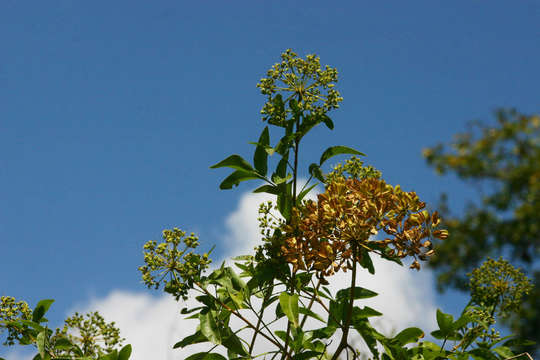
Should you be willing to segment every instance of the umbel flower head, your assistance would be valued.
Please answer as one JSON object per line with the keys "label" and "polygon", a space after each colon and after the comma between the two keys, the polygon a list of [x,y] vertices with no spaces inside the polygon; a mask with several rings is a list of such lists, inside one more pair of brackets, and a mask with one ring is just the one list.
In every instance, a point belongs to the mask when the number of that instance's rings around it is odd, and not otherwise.
{"label": "umbel flower head", "polygon": [[469,285],[471,293],[471,300],[475,304],[491,308],[493,313],[497,310],[498,315],[505,316],[510,312],[515,311],[520,307],[523,296],[527,295],[532,289],[532,285],[529,280],[520,269],[516,269],[508,262],[501,258],[497,260],[489,258],[478,268],[474,269],[470,275]]}
{"label": "umbel flower head", "polygon": [[16,301],[15,297],[7,296],[0,296],[0,322],[6,322],[4,323],[0,323],[0,335],[5,327],[9,331],[4,345],[13,345],[21,334],[21,328],[14,326],[5,325],[6,323],[17,319],[26,320],[30,320],[32,317],[32,311],[25,301]]}
{"label": "umbel flower head", "polygon": [[92,312],[84,315],[77,313],[65,320],[65,324],[62,330],[57,329],[56,336],[61,337],[67,336],[73,343],[79,343],[85,356],[91,357],[100,356],[109,353],[122,344],[125,339],[120,337],[120,330],[115,326],[115,322],[107,323],[103,317],[97,312]]}
{"label": "umbel flower head", "polygon": [[324,116],[329,111],[339,107],[339,103],[343,100],[338,91],[334,89],[338,74],[336,69],[329,66],[322,68],[320,62],[320,58],[315,55],[307,55],[305,59],[299,58],[297,54],[288,48],[281,56],[281,62],[275,64],[267,73],[267,77],[261,79],[257,85],[260,89],[262,94],[267,95],[268,99],[261,111],[264,120],[274,125],[283,126],[288,113],[304,113],[304,115],[317,117]]}
{"label": "umbel flower head", "polygon": [[194,283],[200,280],[203,273],[209,266],[211,260],[208,252],[201,255],[192,251],[199,246],[198,238],[192,232],[188,237],[185,232],[175,227],[173,230],[163,230],[163,242],[159,243],[153,240],[147,242],[144,246],[144,261],[146,265],[139,267],[139,270],[142,274],[142,280],[149,288],[154,287],[157,289],[160,285],[164,284],[164,291],[173,295],[178,300],[181,296],[185,301],[188,291],[192,288]]}
{"label": "umbel flower head", "polygon": [[[402,259],[406,257],[414,258],[411,268],[420,269],[419,259],[425,260],[434,253],[431,238],[445,239],[448,235],[447,230],[436,230],[440,220],[436,211],[431,215],[424,209],[425,205],[414,192],[403,192],[398,185],[394,187],[377,177],[353,178],[342,177],[335,177],[326,187],[326,191],[318,196],[317,201],[307,201],[303,207],[294,210],[291,223],[284,226],[285,241],[281,249],[284,258],[293,266],[293,270],[317,270],[322,276],[330,275],[339,270],[352,269],[353,262],[361,262],[368,252],[376,252],[387,257]],[[383,240],[371,240],[371,236],[383,231],[387,237]]]}

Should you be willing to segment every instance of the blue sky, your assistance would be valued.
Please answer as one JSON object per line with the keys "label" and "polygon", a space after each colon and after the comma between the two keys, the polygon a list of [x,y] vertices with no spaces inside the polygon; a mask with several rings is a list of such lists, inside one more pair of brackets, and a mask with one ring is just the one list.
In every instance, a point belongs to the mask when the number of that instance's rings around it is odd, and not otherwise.
{"label": "blue sky", "polygon": [[[265,99],[254,86],[283,51],[290,47],[300,54],[317,53],[322,63],[337,67],[340,75],[338,87],[345,99],[340,109],[332,113],[336,128],[333,132],[321,127],[306,142],[303,162],[306,166],[330,145],[351,145],[367,154],[366,162],[380,169],[387,181],[418,192],[428,203],[435,204],[440,191],[446,191],[455,210],[475,195],[473,189],[450,177],[437,177],[420,156],[422,148],[450,139],[451,135],[465,129],[466,122],[474,119],[493,120],[492,111],[499,107],[515,107],[526,113],[539,112],[540,2],[526,0],[518,2],[443,1],[330,2],[240,1],[201,1],[33,2],[5,1],[0,4],[0,202],[0,239],[1,243],[0,292],[34,303],[41,298],[57,299],[51,319],[59,321],[71,307],[115,290],[144,291],[137,268],[142,262],[141,246],[149,239],[158,239],[162,229],[175,226],[198,233],[205,248],[217,243],[217,258],[229,245],[224,241],[225,221],[249,186],[241,186],[239,191],[219,191],[218,184],[227,173],[208,168],[233,152],[250,158],[252,149],[248,142],[255,141],[264,126],[258,113]],[[451,308],[459,301],[447,296],[437,300]]]}

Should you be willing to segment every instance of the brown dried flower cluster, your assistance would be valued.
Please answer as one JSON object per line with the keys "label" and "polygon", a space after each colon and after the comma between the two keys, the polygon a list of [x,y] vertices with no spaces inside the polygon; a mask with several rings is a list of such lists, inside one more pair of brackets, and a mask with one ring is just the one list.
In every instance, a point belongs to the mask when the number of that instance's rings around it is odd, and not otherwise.
{"label": "brown dried flower cluster", "polygon": [[[414,261],[410,267],[419,270],[420,266],[418,259],[425,260],[434,253],[430,238],[446,239],[448,235],[447,230],[435,230],[440,221],[437,211],[430,215],[425,209],[425,203],[421,202],[415,192],[404,192],[397,186],[388,185],[384,180],[376,178],[354,179],[340,178],[328,184],[324,193],[318,195],[318,202],[309,201],[301,208],[295,209],[291,223],[284,226],[285,240],[281,250],[287,262],[293,265],[293,271],[302,270],[315,270],[325,277],[341,269],[345,271],[352,268],[353,261],[362,262],[362,256],[368,252],[384,253],[387,257],[403,259],[408,256],[414,257]],[[382,231],[388,236],[383,240],[370,240],[371,236],[378,233]]]}

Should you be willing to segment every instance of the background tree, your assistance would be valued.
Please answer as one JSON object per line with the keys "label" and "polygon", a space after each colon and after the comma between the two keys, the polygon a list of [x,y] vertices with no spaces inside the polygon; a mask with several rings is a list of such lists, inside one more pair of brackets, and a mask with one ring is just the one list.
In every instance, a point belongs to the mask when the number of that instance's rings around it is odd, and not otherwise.
{"label": "background tree", "polygon": [[423,151],[428,163],[440,174],[452,173],[481,187],[483,195],[477,203],[470,202],[464,212],[459,214],[451,213],[446,204],[446,195],[442,196],[443,219],[451,235],[450,239],[439,244],[436,256],[429,262],[438,272],[438,284],[440,291],[451,287],[464,290],[468,287],[467,274],[487,256],[496,257],[501,255],[509,258],[534,278],[535,287],[518,314],[507,319],[507,324],[524,338],[540,342],[540,273],[538,257],[540,250],[540,117],[536,115],[525,115],[513,110],[499,110],[496,114],[496,125],[490,127],[475,121],[467,132],[456,135],[450,146],[438,145]]}

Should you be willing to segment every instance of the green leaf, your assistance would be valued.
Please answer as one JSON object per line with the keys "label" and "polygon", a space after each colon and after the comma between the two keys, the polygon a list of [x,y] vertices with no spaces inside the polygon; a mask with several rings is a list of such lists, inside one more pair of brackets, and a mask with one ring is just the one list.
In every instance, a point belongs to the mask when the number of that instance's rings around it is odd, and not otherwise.
{"label": "green leaf", "polygon": [[74,345],[72,349],[71,350],[74,354],[75,355],[82,358],[83,356],[83,352],[81,348],[77,345]]}
{"label": "green leaf", "polygon": [[356,322],[353,326],[361,336],[364,340],[369,349],[375,358],[379,358],[379,352],[377,346],[377,339],[379,336],[378,332],[372,327],[367,319],[362,319],[364,321]]}
{"label": "green leaf", "polygon": [[493,348],[492,351],[493,351],[500,355],[504,358],[508,358],[514,356],[514,354],[509,347],[501,346],[499,347]]}
{"label": "green leaf", "polygon": [[249,290],[246,284],[241,278],[233,269],[229,267],[226,273],[230,276],[233,287],[234,290],[239,291],[249,291]]}
{"label": "green leaf", "polygon": [[375,316],[379,316],[383,315],[383,314],[374,309],[371,308],[367,306],[361,309],[360,308],[355,306],[353,309],[353,313],[352,318],[353,323],[357,320]]}
{"label": "green leaf", "polygon": [[288,153],[287,155],[282,157],[278,164],[276,168],[276,170],[272,176],[273,179],[276,176],[280,178],[286,178],[288,159]]}
{"label": "green leaf", "polygon": [[224,356],[216,353],[201,352],[190,356],[185,359],[186,360],[227,360]]}
{"label": "green leaf", "polygon": [[274,334],[279,338],[284,341],[286,341],[287,337],[287,333],[285,331],[281,330],[278,330],[274,331]]}
{"label": "green leaf", "polygon": [[246,284],[231,267],[224,267],[216,271],[212,274],[211,278],[212,282],[218,283],[223,287],[230,291],[241,291],[246,290]]}
{"label": "green leaf", "polygon": [[233,260],[252,261],[254,258],[254,256],[253,255],[240,255],[238,256],[230,258]]}
{"label": "green leaf", "polygon": [[527,340],[516,338],[506,341],[503,345],[503,346],[508,347],[518,347],[535,345],[536,343],[535,341]]}
{"label": "green leaf", "polygon": [[32,321],[39,323],[42,319],[45,313],[47,312],[51,305],[54,301],[53,299],[45,299],[40,301],[39,301],[32,313]]}
{"label": "green leaf", "polygon": [[334,335],[337,329],[338,328],[334,326],[329,326],[321,328],[312,331],[313,337],[313,339],[327,339]]}
{"label": "green leaf", "polygon": [[268,156],[266,149],[270,142],[268,126],[266,126],[262,132],[259,139],[257,147],[254,154],[254,164],[255,168],[260,175],[266,176],[268,168],[267,164]]}
{"label": "green leaf", "polygon": [[240,309],[247,308],[247,306],[244,302],[245,297],[243,292],[240,291],[228,290],[228,294],[231,300],[234,302],[236,309]]}
{"label": "green leaf", "polygon": [[326,115],[322,115],[322,122],[331,130],[335,129],[334,128],[334,124],[330,117],[329,117]]}
{"label": "green leaf", "polygon": [[452,328],[455,332],[455,330],[459,330],[464,327],[470,322],[473,320],[469,317],[465,315],[462,315],[462,316],[452,324]]}
{"label": "green leaf", "polygon": [[303,199],[317,184],[315,184],[303,190],[298,194],[297,199],[297,205],[301,203]]}
{"label": "green leaf", "polygon": [[278,187],[277,186],[269,185],[262,185],[253,191],[253,193],[267,193],[271,194],[276,195],[279,193]]}
{"label": "green leaf", "polygon": [[486,360],[497,360],[497,357],[492,353],[488,350],[484,348],[476,348],[468,352],[475,360],[481,360],[479,359]]}
{"label": "green leaf", "polygon": [[444,334],[445,335],[449,335],[451,331],[452,333],[453,327],[452,329],[453,321],[453,317],[452,315],[443,313],[440,309],[437,309],[437,313],[436,316],[438,325],[440,329]]}
{"label": "green leaf", "polygon": [[275,315],[276,319],[279,319],[285,316],[285,314],[282,309],[280,305],[281,304],[277,304],[276,308],[275,309]]}
{"label": "green leaf", "polygon": [[277,207],[283,217],[287,220],[290,218],[292,207],[292,197],[291,192],[292,186],[292,182],[286,184],[280,184],[280,189],[282,189],[279,194],[277,198]]}
{"label": "green leaf", "polygon": [[301,110],[298,105],[298,103],[296,99],[290,99],[289,102],[289,106],[291,110],[292,110],[295,115],[296,116],[298,116],[300,114]]}
{"label": "green leaf", "polygon": [[118,358],[118,354],[117,350],[112,350],[114,351],[104,356],[99,357],[98,360],[117,360]]}
{"label": "green leaf", "polygon": [[247,352],[244,348],[240,339],[229,329],[229,334],[223,341],[223,346],[225,347],[236,354],[243,356],[248,356]]}
{"label": "green leaf", "polygon": [[[19,320],[22,324],[32,328],[38,331],[39,332],[46,328],[42,326],[38,323],[30,320]],[[22,328],[18,322],[15,322],[10,324],[10,325],[15,326],[19,328]]]}
{"label": "green leaf", "polygon": [[118,360],[128,360],[132,352],[132,348],[130,344],[126,345],[120,350],[118,357]]}
{"label": "green leaf", "polygon": [[276,94],[276,95],[273,100],[273,104],[276,109],[277,109],[279,114],[283,113],[284,111],[284,104],[283,99],[281,94]]}
{"label": "green leaf", "polygon": [[308,309],[303,307],[299,307],[299,313],[316,319],[322,322],[325,322],[323,318],[319,315],[312,311]]}
{"label": "green leaf", "polygon": [[[323,290],[325,294],[329,296],[329,297],[326,298],[328,299],[333,299],[334,297],[334,296],[330,290],[327,286],[321,286],[322,292]],[[318,295],[323,295],[321,294],[320,294]]]}
{"label": "green leaf", "polygon": [[37,335],[36,340],[36,345],[38,349],[38,351],[42,359],[46,358],[45,357],[45,343],[47,339],[47,335],[46,330],[43,330]]}
{"label": "green leaf", "polygon": [[181,309],[180,313],[184,315],[186,315],[195,312],[195,311],[203,309],[205,307],[200,306],[199,307],[191,308],[191,309],[186,307]]}
{"label": "green leaf", "polygon": [[198,295],[200,296],[196,296],[196,300],[201,303],[205,305],[206,305],[207,308],[215,310],[217,307],[215,302],[215,298],[212,297],[208,295]]}
{"label": "green leaf", "polygon": [[300,139],[308,133],[313,127],[317,125],[317,121],[313,121],[313,117],[311,116],[309,116],[304,117],[304,121],[301,123],[297,133],[298,139]]}
{"label": "green leaf", "polygon": [[292,178],[292,174],[288,173],[286,177],[283,178],[276,175],[275,174],[272,178],[272,182],[273,182],[277,185],[284,183],[290,179]]}
{"label": "green leaf", "polygon": [[311,281],[314,273],[310,273],[304,272],[302,273],[297,273],[295,277],[295,289],[299,291],[306,288],[306,287]]}
{"label": "green leaf", "polygon": [[405,329],[396,335],[393,339],[399,343],[399,345],[403,346],[410,343],[414,343],[424,336],[424,332],[420,329],[416,327],[411,327],[406,329]]}
{"label": "green leaf", "polygon": [[315,178],[324,183],[325,181],[324,176],[320,168],[320,166],[314,163],[312,163],[309,167],[309,173]]}
{"label": "green leaf", "polygon": [[341,301],[337,301],[331,300],[330,303],[327,324],[330,327],[340,327],[342,322],[346,315],[346,308],[347,302],[342,297]]}
{"label": "green leaf", "polygon": [[282,137],[274,148],[274,151],[279,154],[283,156],[283,155],[287,154],[294,138],[292,134],[290,135],[286,135]]}
{"label": "green leaf", "polygon": [[221,338],[220,333],[213,314],[212,311],[206,311],[203,313],[202,311],[199,315],[200,325],[200,330],[203,335],[210,341],[215,344],[221,344]]}
{"label": "green leaf", "polygon": [[307,352],[299,353],[292,357],[292,360],[303,360],[312,359],[316,357],[318,358],[321,354],[320,352],[314,351],[305,351]]}
{"label": "green leaf", "polygon": [[446,338],[445,337],[444,333],[440,330],[435,330],[430,333],[432,337],[433,336],[436,339],[442,340]]}
{"label": "green leaf", "polygon": [[[378,293],[362,287],[355,287],[353,291],[353,298],[356,299],[362,299],[374,297],[378,295]],[[350,287],[348,288],[339,290],[336,295],[336,300],[340,301],[347,300],[350,298],[351,289]]]}
{"label": "green leaf", "polygon": [[197,331],[196,333],[188,336],[183,339],[175,344],[173,347],[174,349],[178,348],[182,348],[189,345],[194,344],[205,342],[209,341],[208,340],[201,332],[202,331]]}
{"label": "green leaf", "polygon": [[295,328],[299,326],[299,309],[298,305],[299,295],[297,294],[290,295],[286,292],[280,293],[279,299],[280,305],[283,311],[286,315],[289,320]]}
{"label": "green leaf", "polygon": [[244,159],[241,156],[234,154],[216,164],[209,167],[213,169],[217,168],[226,167],[232,168],[237,170],[241,170],[249,172],[253,172],[254,170],[250,164]]}
{"label": "green leaf", "polygon": [[366,155],[354,149],[344,146],[333,146],[325,150],[321,156],[320,160],[319,165],[321,165],[327,160],[337,155],[344,154],[352,154],[356,155],[365,156]]}
{"label": "green leaf", "polygon": [[231,189],[235,186],[239,186],[239,183],[247,180],[260,179],[265,179],[254,171],[248,172],[240,170],[236,170],[226,178],[222,182],[219,187],[219,188],[223,190],[227,189]]}
{"label": "green leaf", "polygon": [[54,344],[54,348],[56,349],[63,350],[68,350],[72,348],[73,346],[73,345],[69,339],[65,337],[59,337],[61,338],[57,338]]}
{"label": "green leaf", "polygon": [[360,264],[363,268],[367,269],[370,274],[374,274],[375,273],[375,269],[369,253],[366,249],[362,253]]}

